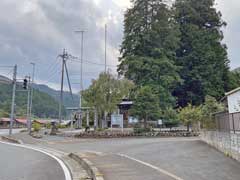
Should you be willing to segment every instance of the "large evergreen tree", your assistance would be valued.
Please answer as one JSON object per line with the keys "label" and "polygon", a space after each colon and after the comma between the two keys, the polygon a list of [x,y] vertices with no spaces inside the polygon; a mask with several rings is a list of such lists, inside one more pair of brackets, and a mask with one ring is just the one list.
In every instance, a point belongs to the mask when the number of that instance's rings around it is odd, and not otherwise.
{"label": "large evergreen tree", "polygon": [[120,74],[133,81],[137,86],[137,91],[144,86],[151,87],[155,93],[156,92],[160,107],[163,109],[175,105],[175,99],[172,95],[172,92],[177,82],[181,81],[178,75],[178,68],[174,63],[176,50],[179,44],[179,33],[177,25],[172,17],[172,12],[170,8],[160,0],[132,0],[133,7],[126,11],[124,23],[124,39],[121,48],[121,52],[120,65],[118,70]]}
{"label": "large evergreen tree", "polygon": [[181,35],[181,45],[177,52],[177,59],[176,64],[182,67],[180,73],[181,77],[185,82],[177,88],[174,93],[178,98],[178,102],[180,106],[185,106],[189,103],[196,105],[203,103],[206,95],[210,95],[216,98],[220,98],[224,93],[227,87],[229,67],[229,61],[227,57],[227,47],[222,43],[223,35],[221,28],[227,24],[221,19],[221,13],[217,11],[214,5],[214,0],[176,0],[174,6],[175,14],[175,18],[180,27]]}

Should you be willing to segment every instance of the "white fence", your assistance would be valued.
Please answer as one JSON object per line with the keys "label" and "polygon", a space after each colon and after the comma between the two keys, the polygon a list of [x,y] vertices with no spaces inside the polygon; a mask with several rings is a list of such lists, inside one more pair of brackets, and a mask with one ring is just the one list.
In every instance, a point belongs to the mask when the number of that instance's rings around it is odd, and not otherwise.
{"label": "white fence", "polygon": [[231,157],[239,161],[240,161],[240,133],[235,134],[233,133],[228,132],[210,131],[203,131],[201,134],[201,139],[208,144],[212,146],[213,146],[220,151],[221,151],[226,155]]}

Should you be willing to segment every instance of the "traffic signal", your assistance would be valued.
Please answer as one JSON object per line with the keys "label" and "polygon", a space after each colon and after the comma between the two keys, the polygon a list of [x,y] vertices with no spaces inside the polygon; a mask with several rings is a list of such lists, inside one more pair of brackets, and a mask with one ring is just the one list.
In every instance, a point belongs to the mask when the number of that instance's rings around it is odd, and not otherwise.
{"label": "traffic signal", "polygon": [[27,89],[28,85],[28,80],[26,79],[24,79],[23,85],[23,89]]}

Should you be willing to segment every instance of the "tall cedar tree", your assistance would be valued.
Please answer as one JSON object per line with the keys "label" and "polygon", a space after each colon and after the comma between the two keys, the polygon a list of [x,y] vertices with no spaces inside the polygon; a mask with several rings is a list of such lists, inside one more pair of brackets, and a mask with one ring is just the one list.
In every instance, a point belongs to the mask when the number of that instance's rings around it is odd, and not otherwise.
{"label": "tall cedar tree", "polygon": [[198,105],[204,102],[204,99],[207,94],[218,99],[223,95],[228,85],[227,85],[229,69],[229,61],[227,55],[227,50],[226,45],[222,44],[223,34],[221,30],[226,24],[221,18],[221,13],[216,10],[214,6],[214,0],[176,0],[174,6],[175,14],[175,18],[180,27],[181,35],[181,43],[180,47],[177,51],[177,59],[176,64],[182,67],[180,73],[181,78],[184,80],[184,83],[176,88],[174,95],[178,97],[178,104],[183,107],[190,103],[194,105]]}
{"label": "tall cedar tree", "polygon": [[[120,74],[133,81],[137,87],[136,91],[140,90],[143,86],[150,86],[156,93],[161,109],[174,106],[176,102],[174,97],[172,95],[172,91],[180,80],[178,73],[178,67],[174,65],[175,57],[175,53],[179,46],[179,33],[177,25],[172,17],[172,12],[170,8],[159,0],[132,0],[133,7],[126,11],[124,23],[124,39],[122,43],[120,63],[118,70]],[[140,92],[135,94],[141,94]]]}

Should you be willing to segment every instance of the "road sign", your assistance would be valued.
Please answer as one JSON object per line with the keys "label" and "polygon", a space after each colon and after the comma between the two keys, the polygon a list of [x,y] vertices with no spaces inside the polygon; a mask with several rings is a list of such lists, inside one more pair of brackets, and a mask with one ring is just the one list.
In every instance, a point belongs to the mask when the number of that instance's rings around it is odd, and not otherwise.
{"label": "road sign", "polygon": [[162,120],[158,120],[158,125],[163,125],[163,121]]}
{"label": "road sign", "polygon": [[122,128],[122,132],[123,130],[123,115],[121,114],[112,114],[111,117],[111,130],[114,124],[115,125],[120,125],[118,126]]}

